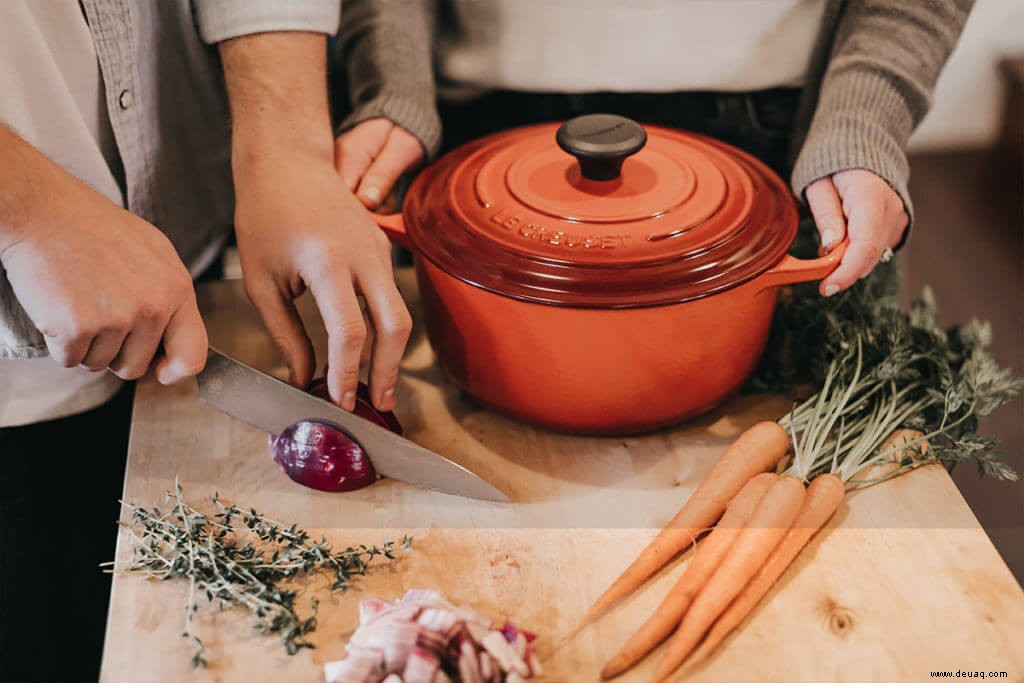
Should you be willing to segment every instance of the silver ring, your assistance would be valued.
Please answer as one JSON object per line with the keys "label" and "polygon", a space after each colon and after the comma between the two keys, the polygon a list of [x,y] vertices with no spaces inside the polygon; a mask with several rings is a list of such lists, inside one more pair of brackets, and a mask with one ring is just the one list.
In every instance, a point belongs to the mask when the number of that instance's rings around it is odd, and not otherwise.
{"label": "silver ring", "polygon": [[879,259],[880,263],[887,263],[893,259],[894,253],[891,247],[886,247],[882,252]]}

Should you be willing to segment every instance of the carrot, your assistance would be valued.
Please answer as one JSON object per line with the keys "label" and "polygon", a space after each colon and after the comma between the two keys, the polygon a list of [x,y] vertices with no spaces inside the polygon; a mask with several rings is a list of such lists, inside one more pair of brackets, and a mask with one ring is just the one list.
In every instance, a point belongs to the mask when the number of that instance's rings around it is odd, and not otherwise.
{"label": "carrot", "polygon": [[725,452],[680,511],[634,561],[598,599],[586,613],[574,633],[603,614],[611,607],[636,589],[680,552],[694,543],[697,537],[714,524],[722,514],[726,505],[754,475],[772,469],[784,455],[788,446],[788,435],[777,422],[761,422],[747,429]]}
{"label": "carrot", "polygon": [[663,682],[683,662],[714,622],[763,565],[790,529],[800,510],[805,497],[805,487],[801,480],[791,476],[779,477],[761,500],[746,526],[739,533],[715,572],[703,587],[670,640],[654,680]]}
{"label": "carrot", "polygon": [[[851,478],[846,482],[850,485],[867,484],[880,481],[897,473],[902,469],[904,460],[909,457],[913,463],[927,459],[927,455],[930,451],[930,445],[928,441],[917,441],[924,436],[920,431],[902,428],[892,432],[878,447],[878,453],[884,454],[890,451],[894,451],[888,461],[863,467]],[[916,447],[910,447],[914,450],[895,450],[911,442],[916,442]],[[920,452],[921,458],[916,457]]]}
{"label": "carrot", "polygon": [[616,676],[632,666],[669,635],[683,617],[693,600],[724,557],[736,535],[742,530],[762,499],[779,478],[776,474],[762,473],[750,479],[728,505],[719,523],[702,544],[692,560],[657,610],[606,664],[601,673],[602,678],[607,679]]}
{"label": "carrot", "polygon": [[815,478],[807,488],[803,504],[792,527],[764,564],[714,624],[700,646],[690,659],[691,667],[706,659],[729,634],[745,619],[778,580],[816,532],[830,519],[844,498],[845,486],[842,480],[833,474],[826,473]]}

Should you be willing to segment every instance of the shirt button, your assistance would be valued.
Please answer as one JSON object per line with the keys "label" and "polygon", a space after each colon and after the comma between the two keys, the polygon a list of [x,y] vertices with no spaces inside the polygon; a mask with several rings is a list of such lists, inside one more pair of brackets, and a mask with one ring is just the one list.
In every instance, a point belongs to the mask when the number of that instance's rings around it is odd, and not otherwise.
{"label": "shirt button", "polygon": [[133,102],[133,95],[131,90],[125,89],[120,94],[118,100],[119,104],[122,109],[128,109],[132,106]]}

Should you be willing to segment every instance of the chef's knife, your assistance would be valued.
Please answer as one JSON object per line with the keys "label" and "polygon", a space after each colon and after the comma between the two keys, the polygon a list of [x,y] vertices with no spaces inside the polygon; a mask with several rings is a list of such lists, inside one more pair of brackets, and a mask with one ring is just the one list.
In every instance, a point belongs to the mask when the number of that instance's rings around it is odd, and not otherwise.
{"label": "chef's knife", "polygon": [[301,420],[314,419],[335,424],[357,441],[367,454],[378,473],[405,482],[457,495],[499,502],[509,501],[503,493],[467,469],[392,432],[377,425],[210,348],[205,369],[197,375],[200,399],[212,407],[272,434],[279,434],[287,426]]}

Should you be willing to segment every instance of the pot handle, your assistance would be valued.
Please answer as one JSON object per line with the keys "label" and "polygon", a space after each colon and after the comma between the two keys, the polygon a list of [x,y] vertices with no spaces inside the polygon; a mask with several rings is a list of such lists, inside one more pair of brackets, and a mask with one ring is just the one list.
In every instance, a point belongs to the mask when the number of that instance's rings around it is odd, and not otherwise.
{"label": "pot handle", "polygon": [[412,250],[411,243],[405,228],[402,212],[391,214],[371,214],[378,226],[386,235],[391,242],[407,249]]}
{"label": "pot handle", "polygon": [[800,259],[787,254],[779,264],[762,275],[758,280],[762,287],[762,291],[769,288],[810,281],[823,279],[829,275],[837,268],[849,245],[849,237],[847,237],[828,254],[815,259]]}

